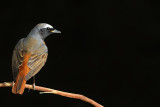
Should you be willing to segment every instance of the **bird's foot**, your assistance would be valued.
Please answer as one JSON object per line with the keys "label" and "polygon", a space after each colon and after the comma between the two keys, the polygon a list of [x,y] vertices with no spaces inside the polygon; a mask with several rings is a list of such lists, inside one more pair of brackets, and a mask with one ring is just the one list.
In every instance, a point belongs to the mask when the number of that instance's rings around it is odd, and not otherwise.
{"label": "bird's foot", "polygon": [[35,83],[32,84],[33,90],[35,90]]}
{"label": "bird's foot", "polygon": [[14,85],[14,80],[12,83],[12,88]]}

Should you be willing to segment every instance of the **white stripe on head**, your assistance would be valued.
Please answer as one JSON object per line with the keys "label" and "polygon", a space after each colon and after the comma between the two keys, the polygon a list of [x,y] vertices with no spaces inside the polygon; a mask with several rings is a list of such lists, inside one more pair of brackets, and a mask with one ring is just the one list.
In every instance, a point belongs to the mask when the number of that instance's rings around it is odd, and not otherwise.
{"label": "white stripe on head", "polygon": [[44,28],[50,27],[48,28],[53,28],[51,25],[47,24],[45,24]]}
{"label": "white stripe on head", "polygon": [[54,28],[52,26],[46,23],[41,23],[37,25],[36,28],[40,29],[49,27],[50,28]]}

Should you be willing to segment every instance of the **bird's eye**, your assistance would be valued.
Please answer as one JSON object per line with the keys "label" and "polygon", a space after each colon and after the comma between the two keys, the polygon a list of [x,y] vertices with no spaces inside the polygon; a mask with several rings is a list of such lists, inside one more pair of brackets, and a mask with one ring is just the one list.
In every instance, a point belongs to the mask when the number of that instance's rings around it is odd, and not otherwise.
{"label": "bird's eye", "polygon": [[47,31],[50,31],[50,29],[51,28],[47,27]]}

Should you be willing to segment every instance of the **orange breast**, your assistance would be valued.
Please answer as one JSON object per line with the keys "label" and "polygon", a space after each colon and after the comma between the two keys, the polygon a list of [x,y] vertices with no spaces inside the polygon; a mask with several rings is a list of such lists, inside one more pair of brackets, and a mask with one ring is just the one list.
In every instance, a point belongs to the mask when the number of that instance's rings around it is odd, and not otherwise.
{"label": "orange breast", "polygon": [[45,41],[43,41],[44,43],[45,45]]}

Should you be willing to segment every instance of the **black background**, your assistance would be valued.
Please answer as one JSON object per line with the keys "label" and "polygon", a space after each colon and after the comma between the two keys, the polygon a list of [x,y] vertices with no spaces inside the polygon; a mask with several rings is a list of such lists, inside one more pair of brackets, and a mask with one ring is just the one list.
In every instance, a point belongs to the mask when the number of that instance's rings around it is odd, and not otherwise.
{"label": "black background", "polygon": [[[160,43],[160,3],[152,1],[140,0],[122,0],[124,1],[116,0],[97,1],[91,0],[60,0],[48,1],[22,1],[21,2],[9,1],[0,4],[0,53],[1,59],[0,68],[1,66],[0,75],[0,82],[8,81],[12,81],[11,64],[12,51],[18,40],[26,36],[35,25],[42,22],[49,23],[62,32],[61,34],[53,34],[46,38],[45,41],[48,47],[49,53],[48,59],[46,64],[36,77],[36,85],[48,87],[64,91],[82,94],[90,98],[107,107],[127,106],[128,107],[156,107],[160,106],[160,49],[159,51]],[[93,106],[83,101],[50,94],[45,94],[41,95],[36,91],[31,90],[29,91],[26,89],[23,95],[15,95],[11,93],[11,88],[0,88],[0,106],[21,107],[35,106],[54,107],[91,107]],[[32,83],[31,79],[28,83]]]}

